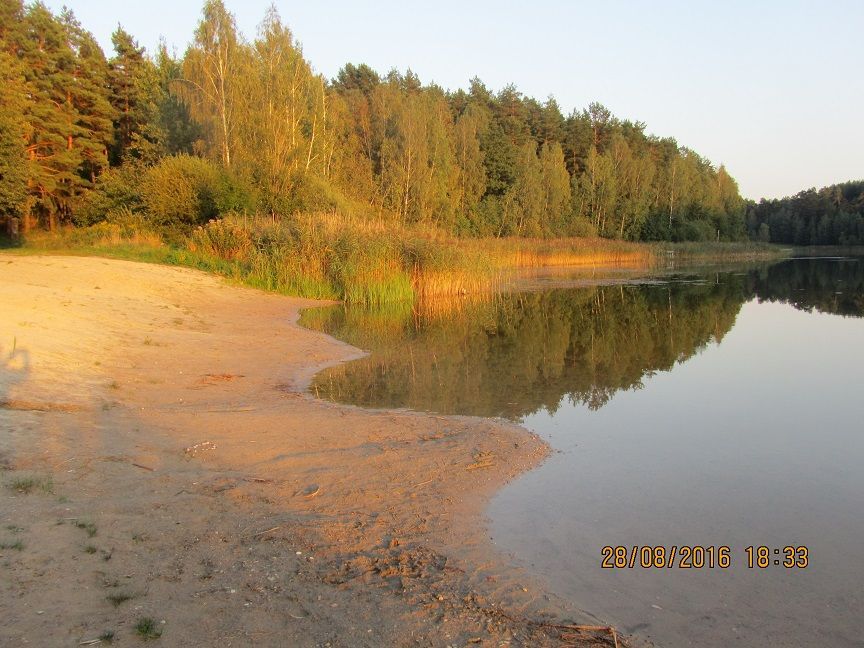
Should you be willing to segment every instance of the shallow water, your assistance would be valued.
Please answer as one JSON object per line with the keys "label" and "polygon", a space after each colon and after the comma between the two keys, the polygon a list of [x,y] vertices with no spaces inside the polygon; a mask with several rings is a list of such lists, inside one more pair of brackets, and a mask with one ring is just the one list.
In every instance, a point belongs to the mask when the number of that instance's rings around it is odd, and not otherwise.
{"label": "shallow water", "polygon": [[[862,646],[864,602],[864,405],[864,263],[854,259],[799,259],[764,267],[704,275],[682,274],[646,284],[566,288],[511,294],[495,300],[373,312],[338,308],[309,311],[303,321],[373,352],[369,357],[328,370],[317,377],[314,388],[321,396],[372,407],[408,407],[419,410],[501,416],[520,422],[547,439],[557,451],[546,463],[503,490],[491,503],[492,534],[499,547],[546,578],[551,588],[591,613],[660,646]],[[601,569],[603,546],[729,547],[730,568],[654,568]],[[808,548],[808,566],[788,569],[774,563],[788,546]],[[745,546],[769,546],[769,566],[751,569],[746,566]]]}

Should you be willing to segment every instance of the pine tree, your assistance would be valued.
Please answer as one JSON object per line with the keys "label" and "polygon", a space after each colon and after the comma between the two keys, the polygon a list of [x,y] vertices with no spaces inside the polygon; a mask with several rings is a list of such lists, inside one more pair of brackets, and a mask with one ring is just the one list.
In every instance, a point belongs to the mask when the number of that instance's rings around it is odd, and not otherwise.
{"label": "pine tree", "polygon": [[153,162],[164,153],[164,134],[159,123],[159,106],[163,99],[156,68],[145,52],[128,32],[119,26],[111,36],[115,55],[110,61],[108,78],[110,90],[110,101],[115,113],[113,122],[114,138],[110,153],[110,161],[113,166],[119,166],[125,158]]}
{"label": "pine tree", "polygon": [[18,54],[23,22],[23,4],[18,0],[0,0],[0,215],[9,218],[23,218],[28,212],[28,183],[29,171],[24,145],[28,138],[28,125],[24,116],[29,113],[32,103]]}
{"label": "pine tree", "polygon": [[0,44],[4,45],[0,55],[0,216],[22,218],[28,210],[27,199],[28,166],[23,144],[27,136],[27,125],[23,116],[29,107],[23,77],[17,61],[6,50],[6,42],[0,39]]}
{"label": "pine tree", "polygon": [[75,115],[75,124],[78,128],[78,136],[71,141],[71,146],[79,151],[81,162],[78,171],[83,181],[79,186],[88,187],[95,180],[99,173],[108,167],[108,150],[114,139],[114,109],[111,104],[108,77],[109,70],[107,60],[92,34],[86,31],[70,10],[65,9],[60,18],[65,28],[70,47],[76,53],[72,72],[73,84],[67,90],[67,99]]}
{"label": "pine tree", "polygon": [[[28,134],[26,153],[29,164],[28,190],[36,217],[53,227],[59,217],[69,216],[71,205],[81,183],[78,171],[83,160],[81,154],[84,150],[74,147],[75,140],[83,134],[83,128],[77,124],[77,116],[70,94],[76,69],[75,54],[70,47],[67,33],[63,26],[44,5],[36,4],[28,8],[24,17],[19,46],[21,65],[32,100],[31,109],[27,116]],[[25,213],[25,232],[29,227],[29,213]]]}

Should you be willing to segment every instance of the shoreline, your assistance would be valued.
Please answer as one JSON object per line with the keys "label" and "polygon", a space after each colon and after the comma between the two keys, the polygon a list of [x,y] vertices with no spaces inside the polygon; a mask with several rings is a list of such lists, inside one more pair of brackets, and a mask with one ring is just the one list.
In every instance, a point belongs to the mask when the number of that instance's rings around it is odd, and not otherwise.
{"label": "shoreline", "polygon": [[[234,283],[285,295],[334,300],[373,307],[400,302],[459,297],[468,294],[493,294],[506,288],[514,276],[538,270],[581,271],[591,269],[625,269],[651,271],[663,268],[728,262],[778,260],[790,254],[792,249],[750,242],[714,242],[698,243],[634,242],[597,238],[553,238],[547,239],[491,238],[481,239],[438,237],[408,227],[386,232],[379,226],[340,223],[323,216],[319,222],[307,215],[306,227],[324,227],[319,247],[304,249],[283,226],[279,231],[277,246],[256,224],[227,220],[214,221],[184,241],[167,242],[156,231],[130,231],[115,225],[60,229],[53,232],[33,232],[8,251],[19,254],[64,254],[107,257],[192,268],[228,278]],[[225,227],[238,239],[230,246],[223,240]],[[387,250],[375,244],[383,238],[389,241]],[[345,248],[343,237],[352,242]]]}
{"label": "shoreline", "polygon": [[[229,285],[221,279],[195,271],[96,258],[12,256],[0,262],[0,294],[4,300],[0,421],[9,433],[0,445],[2,524],[22,548],[4,548],[0,639],[85,642],[108,632],[131,639],[140,618],[153,618],[167,644],[282,645],[561,645],[561,623],[592,623],[591,619],[545,593],[530,575],[510,566],[487,538],[484,511],[490,497],[511,479],[542,462],[550,448],[525,429],[500,421],[396,411],[369,411],[319,400],[304,392],[309,379],[321,368],[357,357],[360,350],[297,325],[300,309],[323,304]],[[606,645],[606,636],[586,636],[582,645]]]}

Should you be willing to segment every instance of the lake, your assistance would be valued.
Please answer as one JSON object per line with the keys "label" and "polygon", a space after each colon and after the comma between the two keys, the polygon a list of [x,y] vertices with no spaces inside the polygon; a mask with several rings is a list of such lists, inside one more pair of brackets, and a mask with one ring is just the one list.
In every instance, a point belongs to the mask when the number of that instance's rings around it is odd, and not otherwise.
{"label": "lake", "polygon": [[545,463],[502,490],[489,505],[495,545],[547,581],[549,588],[599,618],[658,646],[864,646],[864,343],[864,262],[856,258],[800,258],[770,264],[706,271],[679,271],[631,281],[617,277],[612,285],[581,285],[564,277],[531,283],[531,288],[489,298],[372,311],[341,306],[307,311],[302,322],[372,352],[368,357],[329,369],[316,376],[312,389],[321,397],[358,405],[508,418],[543,436],[556,451]]}

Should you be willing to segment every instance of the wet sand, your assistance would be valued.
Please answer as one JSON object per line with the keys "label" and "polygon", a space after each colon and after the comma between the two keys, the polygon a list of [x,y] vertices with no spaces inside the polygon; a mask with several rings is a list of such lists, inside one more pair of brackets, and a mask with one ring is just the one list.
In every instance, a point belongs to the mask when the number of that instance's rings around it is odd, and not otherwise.
{"label": "wet sand", "polygon": [[525,430],[501,421],[396,411],[368,411],[319,401],[305,393],[309,380],[320,368],[359,356],[362,351],[296,325],[300,309],[319,303],[230,286],[221,279],[189,270],[94,258],[0,256],[0,639],[0,644],[77,645],[113,632],[115,645],[137,642],[135,626],[141,618],[153,618],[163,645],[284,646],[612,645],[604,633],[584,637],[552,625],[597,621],[550,595],[529,574],[511,566],[490,544],[483,512],[490,497],[507,481],[539,464],[549,447]]}

